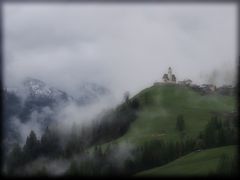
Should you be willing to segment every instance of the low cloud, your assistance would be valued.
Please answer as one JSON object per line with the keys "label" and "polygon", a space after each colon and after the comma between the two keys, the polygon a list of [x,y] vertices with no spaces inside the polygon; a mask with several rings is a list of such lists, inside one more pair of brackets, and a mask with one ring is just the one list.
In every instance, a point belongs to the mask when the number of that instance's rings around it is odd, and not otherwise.
{"label": "low cloud", "polygon": [[29,176],[29,175],[33,175],[39,172],[44,171],[49,175],[52,176],[59,176],[64,174],[69,167],[70,163],[68,160],[64,159],[51,160],[47,158],[43,157],[41,157],[34,161],[26,165],[25,169],[24,167],[25,174]]}
{"label": "low cloud", "polygon": [[79,128],[91,125],[91,124],[96,118],[100,118],[103,113],[110,109],[111,109],[117,105],[117,101],[114,100],[111,95],[110,96],[106,96],[99,99],[94,103],[88,105],[82,106],[80,106],[73,102],[67,103],[69,104],[64,105],[64,107],[60,107],[55,117],[56,120],[52,123],[52,126],[60,132],[64,134],[70,134],[68,133],[72,131],[73,125]]}
{"label": "low cloud", "polygon": [[30,133],[32,129],[36,134],[38,139],[40,139],[45,130],[44,127],[47,128],[43,125],[47,123],[46,121],[56,113],[51,109],[48,107],[44,107],[41,112],[33,111],[30,115],[29,120],[28,120],[24,122],[18,118],[17,117],[13,117],[11,120],[11,124],[10,125],[12,129],[14,129],[19,136],[19,143],[22,145],[24,145],[27,137]]}
{"label": "low cloud", "polygon": [[232,63],[223,63],[225,64],[221,64],[221,66],[208,73],[202,74],[201,73],[200,77],[203,81],[207,83],[212,84],[219,86],[224,85],[233,85],[235,86],[237,82],[237,72],[236,65],[235,65]]}
{"label": "low cloud", "polygon": [[[84,82],[90,82],[100,84],[108,89],[113,93],[111,97],[100,99],[95,103],[87,106],[79,106],[73,102],[57,107],[53,110],[46,108],[41,113],[33,111],[28,122],[23,123],[17,118],[13,118],[13,125],[19,130],[23,144],[32,129],[39,139],[43,132],[41,123],[49,116],[54,116],[54,120],[50,126],[58,130],[63,134],[69,134],[74,124],[79,127],[90,124],[96,118],[100,117],[105,110],[113,108],[122,101],[124,92],[129,91],[132,96],[157,81],[162,81],[163,74],[167,72],[168,67],[171,66],[178,80],[189,78],[195,83],[212,83],[217,85],[234,83],[236,75],[237,43],[237,5],[231,4],[158,4],[106,4],[97,5],[91,4],[30,4],[5,4],[3,8],[4,12],[4,85],[8,87],[18,87],[27,76],[40,79],[54,87],[61,89],[71,95],[78,96],[78,87]],[[44,166],[52,173],[61,174],[68,168],[69,164],[64,160],[50,161],[42,157],[27,167],[30,173],[33,168],[40,169]],[[127,158],[131,158],[131,150],[135,147],[127,142],[118,146],[110,159],[121,163]]]}
{"label": "low cloud", "polygon": [[33,129],[36,134],[38,139],[40,139],[47,127],[51,128],[59,133],[64,136],[68,136],[71,132],[73,127],[81,129],[82,127],[91,126],[93,121],[97,119],[102,119],[100,118],[107,110],[111,109],[117,105],[117,101],[111,95],[106,95],[95,100],[96,101],[87,105],[80,105],[73,101],[70,101],[66,103],[61,103],[57,105],[53,108],[47,106],[43,107],[40,111],[32,111],[27,121],[20,120],[18,117],[12,117],[10,126],[19,136],[19,144],[24,145],[27,137]]}
{"label": "low cloud", "polygon": [[[38,78],[70,93],[75,93],[78,85],[83,81],[98,82],[109,88],[119,100],[125,91],[129,91],[134,94],[156,81],[161,81],[162,76],[170,65],[179,81],[189,77],[196,83],[205,83],[206,79],[199,78],[199,73],[208,74],[212,72],[222,64],[229,63],[235,67],[237,52],[237,6],[233,4],[173,4],[130,4],[107,4],[57,4],[4,4],[4,51],[4,78],[6,86],[16,86],[25,76]],[[231,70],[236,73],[235,69]]]}

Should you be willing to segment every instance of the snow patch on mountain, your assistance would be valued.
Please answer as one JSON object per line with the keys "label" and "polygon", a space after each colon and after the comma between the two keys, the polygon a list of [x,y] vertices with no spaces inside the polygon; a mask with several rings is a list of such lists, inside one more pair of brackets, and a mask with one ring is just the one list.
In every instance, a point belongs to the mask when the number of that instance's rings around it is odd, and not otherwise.
{"label": "snow patch on mountain", "polygon": [[37,79],[29,78],[23,82],[23,88],[28,91],[28,92],[31,96],[38,97],[47,97],[53,99],[57,99],[72,100],[73,98],[67,94],[67,93],[60,90],[56,88],[52,87],[51,87],[47,85],[42,81]]}

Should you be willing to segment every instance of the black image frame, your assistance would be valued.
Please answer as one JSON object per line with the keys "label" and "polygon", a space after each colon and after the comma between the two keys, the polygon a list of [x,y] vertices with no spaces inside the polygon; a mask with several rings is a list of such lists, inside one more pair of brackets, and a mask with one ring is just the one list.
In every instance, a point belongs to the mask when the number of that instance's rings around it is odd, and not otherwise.
{"label": "black image frame", "polygon": [[[240,74],[239,70],[240,66],[240,56],[239,52],[240,42],[240,38],[239,33],[240,25],[239,20],[240,22],[240,4],[238,0],[0,0],[0,87],[1,91],[0,96],[1,101],[0,108],[1,119],[0,126],[0,133],[1,147],[0,166],[1,170],[0,174],[3,178],[5,176],[2,171],[3,167],[3,155],[2,157],[3,149],[2,145],[3,135],[3,130],[2,132],[3,124],[3,113],[4,109],[3,98],[3,82],[4,76],[3,72],[4,58],[4,53],[3,49],[4,45],[4,35],[3,31],[4,27],[3,24],[4,20],[3,9],[4,4],[17,3],[15,4],[25,3],[38,4],[42,3],[46,4],[75,3],[81,4],[85,3],[92,4],[90,3],[99,4],[109,3],[114,4],[120,4],[125,3],[125,4],[129,3],[134,4],[142,3],[146,4],[155,3],[166,3],[168,4],[173,3],[177,4],[188,3],[194,4],[193,3],[199,4],[216,3],[225,3],[223,4],[235,3],[237,7],[237,46],[237,55],[238,59],[236,59],[237,63],[237,82],[236,86],[237,90],[237,106],[238,128],[238,142],[240,139],[240,134],[239,130],[240,128],[239,111],[240,105],[239,101],[240,95],[239,87],[240,79]],[[239,153],[240,155],[239,141],[237,146],[238,152],[238,169],[240,166],[240,158]],[[183,178],[187,178],[191,176],[186,176]],[[62,176],[65,177],[67,176]],[[162,175],[161,178],[163,177]],[[176,177],[178,176],[173,176]]]}

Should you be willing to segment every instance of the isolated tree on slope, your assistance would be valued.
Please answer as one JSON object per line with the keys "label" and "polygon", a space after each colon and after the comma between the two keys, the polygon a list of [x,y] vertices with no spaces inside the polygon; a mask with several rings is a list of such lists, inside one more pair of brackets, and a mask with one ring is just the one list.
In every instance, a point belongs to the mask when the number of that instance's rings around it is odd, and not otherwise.
{"label": "isolated tree on slope", "polygon": [[178,131],[183,132],[185,129],[185,122],[183,116],[184,115],[178,115],[176,124],[176,128]]}

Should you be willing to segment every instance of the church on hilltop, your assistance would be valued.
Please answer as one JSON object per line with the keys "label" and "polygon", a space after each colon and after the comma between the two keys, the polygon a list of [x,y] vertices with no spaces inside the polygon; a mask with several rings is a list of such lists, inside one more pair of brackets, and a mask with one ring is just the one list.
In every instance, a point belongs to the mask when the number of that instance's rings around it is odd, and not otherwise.
{"label": "church on hilltop", "polygon": [[165,73],[162,78],[163,81],[161,82],[154,82],[154,84],[152,85],[156,86],[168,84],[175,84],[179,86],[186,86],[196,91],[201,93],[202,95],[211,93],[217,91],[221,92],[225,91],[221,89],[225,89],[227,91],[225,87],[223,87],[217,88],[215,85],[211,84],[204,84],[200,85],[192,84],[192,80],[190,79],[185,79],[182,81],[175,81],[177,80],[175,74],[172,73],[172,70],[170,66],[168,69],[168,73]]}
{"label": "church on hilltop", "polygon": [[176,83],[176,77],[173,73],[172,75],[172,70],[170,66],[168,69],[168,74],[164,74],[162,79],[164,79],[162,80],[166,83]]}

